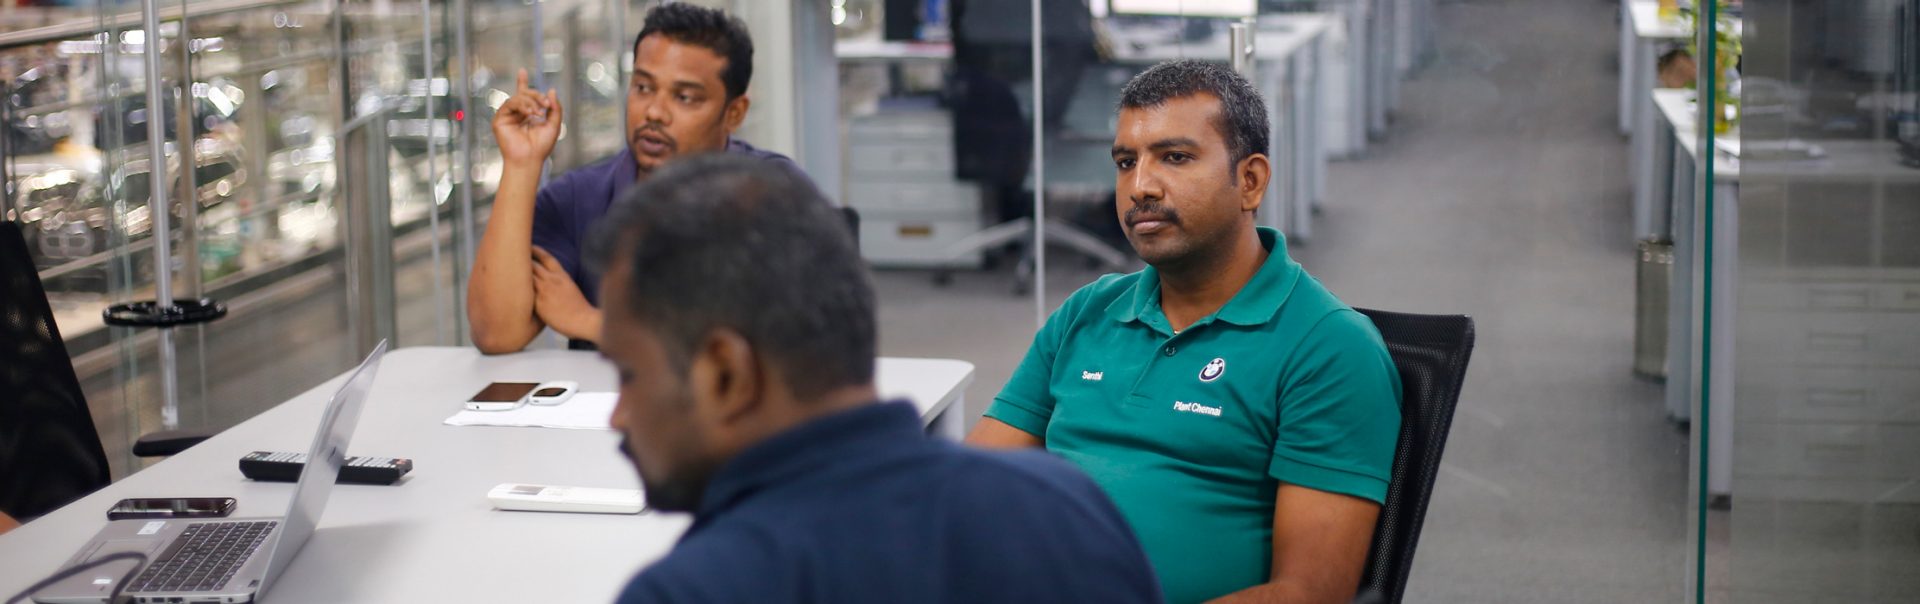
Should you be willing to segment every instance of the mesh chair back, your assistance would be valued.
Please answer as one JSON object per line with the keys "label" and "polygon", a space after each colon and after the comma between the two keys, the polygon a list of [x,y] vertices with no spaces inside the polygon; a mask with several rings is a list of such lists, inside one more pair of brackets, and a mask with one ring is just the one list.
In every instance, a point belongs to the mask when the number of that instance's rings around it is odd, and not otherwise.
{"label": "mesh chair back", "polygon": [[1387,497],[1379,516],[1361,586],[1362,601],[1396,603],[1401,601],[1475,338],[1473,319],[1458,315],[1423,315],[1356,309],[1371,319],[1383,337],[1403,381],[1402,422]]}
{"label": "mesh chair back", "polygon": [[17,222],[0,221],[0,510],[23,520],[36,517],[103,487],[111,481],[107,459],[66,348],[54,322],[51,307]]}
{"label": "mesh chair back", "polygon": [[857,209],[850,206],[841,206],[840,211],[853,238],[854,249],[857,253],[860,248],[860,217]]}

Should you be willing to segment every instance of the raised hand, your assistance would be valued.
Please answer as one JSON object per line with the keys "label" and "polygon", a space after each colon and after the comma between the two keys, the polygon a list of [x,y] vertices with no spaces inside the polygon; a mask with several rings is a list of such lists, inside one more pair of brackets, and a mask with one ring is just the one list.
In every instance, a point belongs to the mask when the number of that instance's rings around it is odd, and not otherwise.
{"label": "raised hand", "polygon": [[497,109],[492,124],[492,129],[504,160],[510,164],[541,164],[547,159],[560,135],[563,109],[554,91],[538,92],[529,87],[527,72],[523,69],[518,72],[516,80],[516,92]]}

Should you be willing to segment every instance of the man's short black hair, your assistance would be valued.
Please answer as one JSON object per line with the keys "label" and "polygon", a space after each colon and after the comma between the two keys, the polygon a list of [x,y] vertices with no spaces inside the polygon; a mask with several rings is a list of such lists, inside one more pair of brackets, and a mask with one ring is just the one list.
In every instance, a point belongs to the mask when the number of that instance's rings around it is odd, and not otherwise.
{"label": "man's short black hair", "polygon": [[1268,154],[1270,131],[1265,104],[1258,92],[1247,79],[1222,64],[1192,59],[1183,59],[1160,63],[1132,78],[1121,91],[1119,105],[1121,109],[1157,107],[1172,100],[1200,93],[1210,94],[1219,99],[1221,107],[1216,127],[1227,143],[1233,165],[1256,153]]}
{"label": "man's short black hair", "polygon": [[788,380],[796,398],[814,398],[839,387],[872,383],[877,343],[874,289],[843,215],[792,167],[732,154],[706,154],[670,162],[619,199],[593,234],[587,256],[591,270],[607,270],[619,261],[628,265],[628,306],[604,310],[633,316],[662,338],[670,356],[683,372],[700,340],[717,328],[737,332]]}
{"label": "man's short black hair", "polygon": [[1691,54],[1684,48],[1675,48],[1670,50],[1658,57],[1656,65],[1657,69],[1663,70],[1669,68],[1674,62],[1683,58],[1691,59]]}
{"label": "man's short black hair", "polygon": [[659,34],[672,41],[706,48],[726,59],[726,66],[721,76],[728,101],[746,93],[752,74],[753,43],[745,23],[737,17],[730,16],[722,10],[698,6],[687,2],[675,2],[656,7],[647,14],[643,27],[633,43],[636,53],[640,43],[650,35]]}

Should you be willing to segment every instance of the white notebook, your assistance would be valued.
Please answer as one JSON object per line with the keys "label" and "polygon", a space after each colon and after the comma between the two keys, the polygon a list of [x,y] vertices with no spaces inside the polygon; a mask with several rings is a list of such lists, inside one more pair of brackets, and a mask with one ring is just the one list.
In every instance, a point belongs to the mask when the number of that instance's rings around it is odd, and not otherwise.
{"label": "white notebook", "polygon": [[562,404],[553,406],[525,405],[510,411],[480,411],[464,410],[444,420],[445,425],[462,426],[527,427],[611,430],[609,418],[617,400],[617,392],[578,392]]}

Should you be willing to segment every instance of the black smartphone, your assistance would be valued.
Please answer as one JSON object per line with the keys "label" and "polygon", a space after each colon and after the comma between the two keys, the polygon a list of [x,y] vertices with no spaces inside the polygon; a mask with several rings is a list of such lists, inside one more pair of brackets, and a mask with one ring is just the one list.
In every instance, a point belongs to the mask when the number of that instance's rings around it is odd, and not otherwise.
{"label": "black smartphone", "polygon": [[237,504],[234,498],[132,498],[120,500],[108,511],[109,520],[164,518],[210,518],[227,517],[233,512]]}
{"label": "black smartphone", "polygon": [[507,411],[515,409],[526,403],[527,397],[541,385],[535,382],[493,382],[469,399],[466,403],[466,409],[476,411]]}

